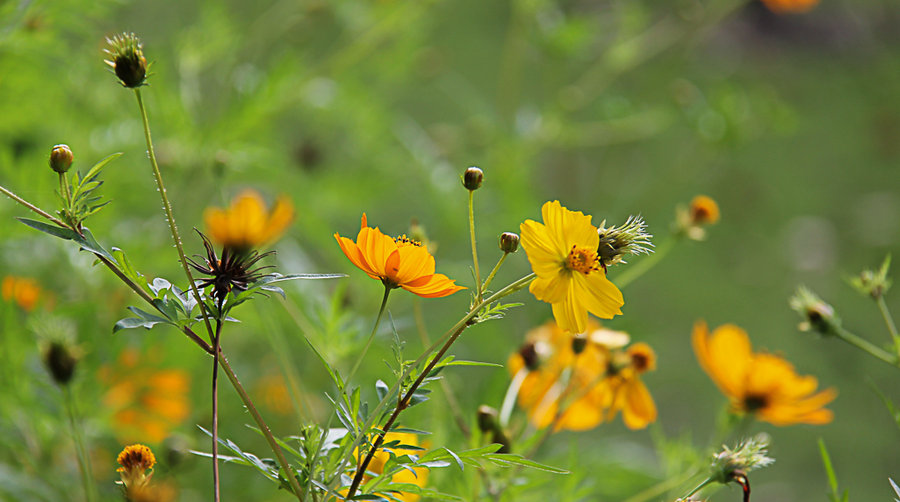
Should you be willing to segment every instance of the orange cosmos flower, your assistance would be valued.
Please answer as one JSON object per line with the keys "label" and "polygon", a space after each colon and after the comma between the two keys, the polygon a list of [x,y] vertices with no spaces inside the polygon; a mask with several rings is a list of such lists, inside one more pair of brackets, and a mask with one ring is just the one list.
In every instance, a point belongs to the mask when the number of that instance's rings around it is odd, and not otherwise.
{"label": "orange cosmos flower", "polygon": [[754,414],[758,419],[780,426],[800,423],[813,424],[825,424],[831,422],[834,413],[823,407],[836,398],[836,391],[831,388],[814,394],[817,386],[817,378],[810,376],[799,376],[789,362],[772,354],[752,352],[751,344],[745,331],[734,325],[728,324],[718,327],[710,334],[705,322],[700,321],[695,324],[692,337],[695,353],[701,366],[730,401],[732,409],[737,412]]}
{"label": "orange cosmos flower", "polygon": [[455,285],[455,281],[442,274],[435,273],[435,262],[433,257],[422,244],[402,236],[395,239],[382,233],[377,227],[373,228],[368,227],[366,215],[362,214],[361,227],[355,242],[336,233],[334,235],[343,252],[351,262],[374,279],[380,280],[388,288],[400,287],[417,295],[428,298],[447,296],[466,288]]}
{"label": "orange cosmos flower", "polygon": [[258,192],[249,189],[242,192],[233,199],[228,209],[213,207],[207,208],[203,214],[209,236],[217,243],[236,250],[247,250],[258,247],[276,239],[283,233],[293,219],[294,213],[293,205],[286,196],[279,197],[272,209],[268,210],[264,201]]}
{"label": "orange cosmos flower", "polygon": [[720,213],[718,205],[714,199],[704,195],[698,195],[693,198],[690,204],[690,215],[692,223],[697,225],[710,224],[714,224],[719,221]]}
{"label": "orange cosmos flower", "polygon": [[762,0],[764,5],[771,11],[777,14],[790,13],[803,13],[809,11],[819,3],[819,0]]}
{"label": "orange cosmos flower", "polygon": [[617,352],[607,370],[607,375],[599,386],[604,393],[604,404],[607,409],[606,421],[611,421],[620,410],[626,426],[631,429],[642,429],[657,419],[657,411],[653,399],[645,385],[638,377],[646,371],[654,370],[656,365],[656,357],[654,351],[645,343],[636,343],[623,352]]}
{"label": "orange cosmos flower", "polygon": [[4,301],[10,301],[14,302],[25,311],[29,312],[33,310],[37,303],[41,295],[41,289],[34,279],[10,276],[5,276],[0,287],[0,292]]}
{"label": "orange cosmos flower", "polygon": [[527,220],[521,224],[521,244],[537,277],[531,284],[529,290],[537,299],[552,304],[554,317],[561,328],[573,333],[583,333],[587,329],[588,311],[606,320],[622,313],[620,308],[624,303],[621,292],[606,277],[605,267],[601,264],[598,254],[599,238],[598,229],[591,224],[591,216],[569,210],[556,201],[545,203],[541,210],[544,223]]}

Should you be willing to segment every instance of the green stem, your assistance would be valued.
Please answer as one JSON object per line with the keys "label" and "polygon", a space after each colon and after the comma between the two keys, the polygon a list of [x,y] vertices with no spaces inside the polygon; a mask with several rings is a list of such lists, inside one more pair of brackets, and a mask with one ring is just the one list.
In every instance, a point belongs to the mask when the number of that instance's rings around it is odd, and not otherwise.
{"label": "green stem", "polygon": [[[371,332],[361,354],[343,383],[348,384],[355,375],[367,353],[373,341],[376,334],[384,313],[390,292],[392,288],[385,284],[385,288],[380,308]],[[344,389],[339,390],[343,393]]]}
{"label": "green stem", "polygon": [[893,366],[898,366],[898,357],[889,353],[861,337],[839,326],[835,326],[834,329],[835,336],[852,345],[889,364]]}
{"label": "green stem", "polygon": [[612,279],[618,288],[622,289],[648,271],[661,261],[674,247],[675,243],[681,239],[676,236],[672,236],[655,249],[653,253],[645,257],[636,263],[627,267],[622,273]]}
{"label": "green stem", "polygon": [[900,359],[900,336],[893,318],[884,299],[883,295],[878,295],[876,301],[878,306],[887,327],[893,339],[895,351],[897,355],[898,359]]}
{"label": "green stem", "polygon": [[[218,460],[218,396],[217,390],[219,359],[220,339],[222,324],[222,319],[217,317],[216,322],[215,334],[213,340],[213,348],[214,352],[213,356],[212,381],[211,397],[212,401],[212,447],[211,451],[212,455],[214,490],[214,501],[219,502],[220,498],[220,482]],[[219,316],[221,317],[222,303],[220,299],[218,307]]]}
{"label": "green stem", "polygon": [[476,281],[476,302],[481,302],[483,291],[481,283],[475,233],[474,206],[474,190],[469,190],[468,207],[468,215],[470,235],[473,259],[473,265]]}
{"label": "green stem", "polygon": [[480,287],[482,292],[487,291],[488,287],[492,281],[495,275],[505,260],[509,253],[505,252],[501,257],[488,276],[485,280],[484,284]]}
{"label": "green stem", "polygon": [[499,420],[500,426],[504,428],[508,426],[515,402],[521,388],[521,386],[529,372],[528,369],[523,367],[514,376],[509,385],[502,402]]}
{"label": "green stem", "polygon": [[60,227],[65,228],[70,228],[65,223],[43,210],[18,196],[11,191],[0,185],[0,193],[2,193],[16,202],[50,221]]}
{"label": "green stem", "polygon": [[74,399],[69,385],[63,384],[63,390],[64,398],[73,438],[75,444],[77,457],[86,499],[89,502],[93,502],[96,498],[95,489],[91,480],[91,469],[89,456],[87,455],[80,427],[77,421]]}
{"label": "green stem", "polygon": [[64,208],[64,214],[71,212],[71,206],[72,202],[66,175],[65,173],[58,173],[58,176],[60,188],[60,194],[63,198],[65,203]]}
{"label": "green stem", "polygon": [[696,469],[692,472],[690,472],[664,480],[630,497],[622,502],[646,502],[658,497],[663,494],[687,481],[696,474]]}
{"label": "green stem", "polygon": [[291,468],[290,464],[286,459],[282,450],[275,439],[271,431],[256,408],[231,367],[224,353],[220,347],[219,356],[219,364],[223,370],[248,411],[259,427],[282,469],[294,495],[302,502],[303,500],[303,492],[298,480]]}
{"label": "green stem", "polygon": [[708,485],[715,481],[713,478],[707,478],[707,479],[694,488],[682,497],[682,499],[686,499],[690,497]]}

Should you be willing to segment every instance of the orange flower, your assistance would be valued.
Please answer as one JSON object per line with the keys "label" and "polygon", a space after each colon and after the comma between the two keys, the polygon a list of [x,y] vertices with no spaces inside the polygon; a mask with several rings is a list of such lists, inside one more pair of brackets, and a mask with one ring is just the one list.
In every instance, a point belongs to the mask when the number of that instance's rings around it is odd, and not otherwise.
{"label": "orange flower", "polygon": [[697,225],[710,224],[714,224],[719,221],[720,214],[718,205],[714,199],[704,195],[698,195],[693,198],[690,204],[690,214],[692,223]]}
{"label": "orange flower", "polygon": [[29,312],[33,310],[37,303],[41,295],[41,289],[34,279],[10,276],[5,276],[0,287],[0,292],[4,301],[13,301],[24,310]]}
{"label": "orange flower", "polygon": [[819,0],[762,0],[764,5],[771,11],[778,14],[787,13],[801,13],[809,11],[819,3]]}
{"label": "orange flower", "polygon": [[355,242],[336,233],[334,235],[343,252],[351,262],[374,279],[380,280],[388,288],[400,287],[417,295],[428,298],[447,296],[466,288],[455,285],[455,281],[442,274],[435,273],[435,262],[433,257],[422,244],[402,236],[395,239],[382,233],[377,227],[373,228],[368,227],[366,215],[362,214],[361,227]]}
{"label": "orange flower", "polygon": [[695,353],[701,366],[730,401],[732,409],[736,412],[753,414],[759,419],[779,426],[799,423],[814,424],[823,424],[831,422],[833,413],[823,407],[836,398],[836,391],[830,388],[814,394],[818,383],[815,377],[798,375],[791,364],[782,358],[771,354],[753,352],[749,338],[744,330],[734,325],[728,324],[716,328],[710,336],[705,322],[699,320],[694,327],[692,338]]}
{"label": "orange flower", "polygon": [[249,189],[242,192],[233,199],[228,209],[213,207],[207,208],[204,213],[204,219],[209,234],[216,243],[238,250],[248,250],[277,239],[285,230],[293,219],[294,210],[289,198],[283,196],[278,199],[271,210],[267,210],[266,205],[258,192]]}
{"label": "orange flower", "polygon": [[601,382],[600,387],[605,390],[604,404],[607,409],[606,421],[611,421],[619,411],[622,411],[622,417],[626,426],[631,429],[642,429],[657,419],[657,411],[653,399],[645,385],[639,378],[640,374],[655,369],[656,355],[647,343],[637,343],[628,348],[626,352],[619,352],[619,364],[612,364],[606,378]]}

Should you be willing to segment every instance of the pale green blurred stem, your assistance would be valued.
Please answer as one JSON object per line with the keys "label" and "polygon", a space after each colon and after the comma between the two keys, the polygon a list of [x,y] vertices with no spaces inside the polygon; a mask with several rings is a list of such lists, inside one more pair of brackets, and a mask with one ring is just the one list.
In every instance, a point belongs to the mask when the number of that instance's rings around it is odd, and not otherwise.
{"label": "pale green blurred stem", "polygon": [[2,186],[0,186],[0,193],[2,193],[16,202],[50,221],[58,226],[65,228],[69,228],[65,223],[45,211],[34,205]]}
{"label": "pale green blurred stem", "polygon": [[515,402],[525,378],[529,372],[524,366],[514,376],[509,385],[504,397],[501,407],[499,420],[500,426],[504,428],[508,426]]}
{"label": "pale green blurred stem", "polygon": [[656,248],[653,253],[636,262],[635,264],[629,264],[620,275],[613,277],[613,282],[618,288],[622,289],[654,267],[674,248],[676,243],[682,239],[676,235],[673,235]]}
{"label": "pale green blurred stem", "polygon": [[697,486],[683,496],[682,499],[686,499],[690,497],[701,490],[701,489],[714,482],[714,478],[708,478]]}
{"label": "pale green blurred stem", "polygon": [[[348,384],[355,375],[372,344],[385,311],[389,295],[392,288],[385,284],[385,288],[380,308],[371,332],[364,348],[344,382]],[[345,389],[341,389],[342,393]]]}
{"label": "pale green blurred stem", "polygon": [[497,272],[499,270],[509,253],[505,252],[491,271],[481,287],[481,292],[487,291],[488,286],[489,286]]}
{"label": "pale green blurred stem", "polygon": [[91,479],[91,470],[90,459],[85,449],[81,428],[77,420],[77,414],[74,399],[70,388],[68,384],[63,384],[62,387],[67,413],[71,428],[74,442],[86,500],[92,502],[96,500],[95,488]]}
{"label": "pale green blurred stem", "polygon": [[66,173],[58,173],[60,188],[60,194],[64,197],[66,204],[64,209],[71,209],[71,195],[69,189],[69,185],[67,179]]}
{"label": "pale green blurred stem", "polygon": [[887,327],[893,339],[895,352],[897,355],[898,360],[900,360],[900,334],[898,334],[897,327],[885,301],[883,295],[880,295],[875,299]]}
{"label": "pale green blurred stem", "polygon": [[642,491],[623,501],[624,502],[645,502],[656,499],[663,494],[687,481],[696,474],[696,470],[666,479]]}
{"label": "pale green blurred stem", "polygon": [[473,259],[473,264],[476,281],[476,302],[481,302],[483,290],[481,284],[476,242],[475,231],[474,206],[474,190],[469,190],[468,207],[468,215],[470,235]]}
{"label": "pale green blurred stem", "polygon": [[893,366],[898,366],[898,356],[893,355],[884,350],[861,337],[841,327],[837,326],[833,328],[835,336],[848,343]]}

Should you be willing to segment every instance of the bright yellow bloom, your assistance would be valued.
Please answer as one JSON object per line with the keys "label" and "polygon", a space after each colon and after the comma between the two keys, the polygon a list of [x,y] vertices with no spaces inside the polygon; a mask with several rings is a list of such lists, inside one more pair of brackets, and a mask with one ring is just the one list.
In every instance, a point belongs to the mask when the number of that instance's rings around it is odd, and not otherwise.
{"label": "bright yellow bloom", "polygon": [[351,262],[374,279],[381,280],[386,287],[393,288],[400,287],[422,297],[430,298],[447,296],[465,288],[455,285],[455,281],[442,274],[435,273],[435,262],[433,257],[421,243],[409,239],[404,236],[395,239],[382,233],[377,227],[373,228],[368,227],[366,215],[362,214],[361,227],[355,242],[336,233],[334,235],[343,252]]}
{"label": "bright yellow bloom", "polygon": [[749,338],[745,331],[735,325],[727,324],[716,328],[710,336],[705,322],[700,321],[695,324],[692,337],[694,350],[701,366],[730,401],[732,409],[736,412],[754,414],[758,419],[780,426],[800,423],[813,424],[825,424],[831,422],[833,413],[823,407],[836,398],[836,391],[831,388],[814,394],[818,383],[815,377],[798,375],[791,364],[782,358],[771,354],[753,352]]}
{"label": "bright yellow bloom", "polygon": [[268,210],[264,201],[258,192],[249,189],[242,192],[232,200],[230,207],[226,209],[214,207],[207,208],[203,214],[208,233],[213,241],[226,247],[238,250],[247,250],[255,248],[278,238],[286,229],[293,219],[294,209],[290,199],[284,196],[279,198],[272,209]]}
{"label": "bright yellow bloom", "polygon": [[190,413],[189,395],[190,377],[185,371],[178,369],[159,369],[140,360],[137,351],[127,348],[121,354],[115,367],[109,366],[102,367],[99,372],[99,379],[108,389],[103,399],[103,403],[113,414],[113,422],[119,439],[133,440],[139,438],[152,443],[157,443],[168,437],[172,430],[185,421]]}
{"label": "bright yellow bloom", "polygon": [[[419,455],[421,450],[391,447],[388,452],[383,448],[376,452],[368,466],[366,471],[378,475],[384,474],[384,469],[391,456],[391,452],[397,457],[405,455]],[[411,467],[412,471],[406,468],[401,469],[391,476],[391,483],[400,483],[411,484],[424,488],[427,482],[429,471],[426,467]],[[404,433],[388,432],[384,438],[384,445],[395,441],[402,445],[413,446],[419,446],[417,436],[410,433]],[[391,496],[405,502],[417,502],[421,497],[416,494],[401,492],[391,493]],[[363,477],[364,483],[373,477],[367,474]],[[359,457],[358,451],[354,453]],[[341,493],[346,495],[346,490]]]}
{"label": "bright yellow bloom", "polygon": [[624,303],[621,292],[606,277],[605,269],[600,262],[598,255],[599,236],[598,229],[591,224],[591,216],[566,209],[557,201],[545,203],[542,209],[543,223],[527,220],[521,224],[521,242],[537,278],[530,284],[530,291],[538,299],[551,304],[555,319],[561,328],[572,333],[582,333],[587,329],[588,311],[606,320],[622,313],[620,308]]}
{"label": "bright yellow bloom", "polygon": [[819,0],[762,0],[766,7],[771,11],[778,14],[787,13],[801,13],[809,11],[819,3]]}
{"label": "bright yellow bloom", "polygon": [[[134,444],[124,448],[117,458],[117,462],[121,465],[116,471],[120,473],[121,481],[129,491],[144,486],[149,482],[152,475],[152,469],[156,462],[155,457],[149,447],[141,444]],[[147,473],[148,469],[151,473]]]}
{"label": "bright yellow bloom", "polygon": [[623,352],[619,352],[614,361],[610,366],[606,377],[599,386],[605,391],[604,404],[607,409],[606,421],[611,421],[619,411],[622,411],[622,417],[626,426],[631,429],[642,429],[657,419],[657,411],[653,399],[645,385],[639,378],[640,374],[655,369],[656,361],[655,352],[645,343],[636,343]]}
{"label": "bright yellow bloom", "polygon": [[14,302],[24,310],[29,312],[33,310],[37,303],[41,295],[41,289],[34,279],[10,276],[5,276],[0,287],[0,292],[4,301],[10,301]]}

